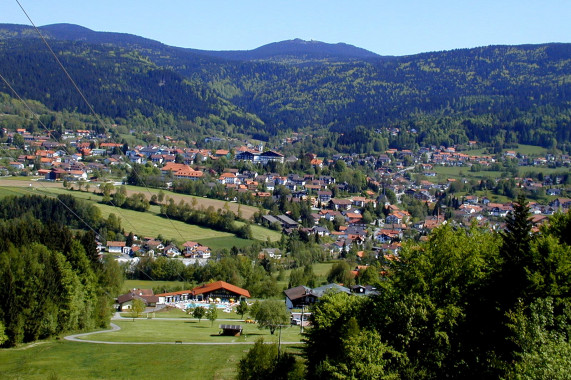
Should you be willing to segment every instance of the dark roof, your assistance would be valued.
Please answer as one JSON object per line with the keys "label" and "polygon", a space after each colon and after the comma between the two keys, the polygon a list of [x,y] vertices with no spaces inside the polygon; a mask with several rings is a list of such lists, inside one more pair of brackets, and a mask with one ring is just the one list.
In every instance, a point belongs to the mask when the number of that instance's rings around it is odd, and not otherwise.
{"label": "dark roof", "polygon": [[334,283],[324,285],[320,287],[313,289],[313,292],[319,297],[321,297],[324,293],[328,291],[339,292],[344,292],[348,294],[352,294],[351,293],[350,289]]}
{"label": "dark roof", "polygon": [[284,295],[285,293],[286,297],[293,301],[301,298],[307,295],[314,295],[312,289],[301,285],[296,287],[285,290],[284,291]]}
{"label": "dark roof", "polygon": [[281,222],[273,216],[271,215],[265,215],[261,217],[266,220],[270,223],[277,223],[281,224]]}
{"label": "dark roof", "polygon": [[287,216],[282,214],[275,217],[284,223],[288,224],[289,225],[298,225],[298,223],[292,219]]}
{"label": "dark roof", "polygon": [[152,295],[140,295],[136,293],[131,292],[119,296],[117,299],[117,303],[122,304],[126,302],[130,301],[134,299],[139,299],[143,300],[146,304],[153,303],[157,303],[159,300],[157,296],[150,294]]}
{"label": "dark roof", "polygon": [[267,151],[261,154],[260,155],[260,156],[269,157],[283,157],[283,155],[274,151]]}

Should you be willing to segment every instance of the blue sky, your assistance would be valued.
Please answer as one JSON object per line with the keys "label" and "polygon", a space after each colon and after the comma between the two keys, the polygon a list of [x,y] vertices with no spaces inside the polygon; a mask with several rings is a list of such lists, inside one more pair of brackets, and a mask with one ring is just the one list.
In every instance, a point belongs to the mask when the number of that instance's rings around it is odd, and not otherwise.
{"label": "blue sky", "polygon": [[[382,55],[404,55],[425,52],[499,44],[514,44],[554,42],[571,42],[571,0],[565,0],[391,0],[355,0],[351,1],[331,0],[264,0],[153,0],[65,0],[57,1],[35,0],[19,0],[37,26],[58,23],[73,23],[98,31],[124,32],[146,37],[174,46],[212,50],[241,50],[252,49],[268,43],[297,38],[334,43],[343,42],[367,49]],[[0,9],[0,23],[30,24],[15,0],[3,0]]]}

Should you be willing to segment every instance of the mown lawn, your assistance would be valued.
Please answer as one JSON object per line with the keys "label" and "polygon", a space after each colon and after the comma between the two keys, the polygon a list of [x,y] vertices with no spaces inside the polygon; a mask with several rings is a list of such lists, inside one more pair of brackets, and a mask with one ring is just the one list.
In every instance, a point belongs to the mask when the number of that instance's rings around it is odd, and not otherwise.
{"label": "mown lawn", "polygon": [[0,378],[5,379],[149,379],[235,379],[237,361],[250,349],[249,345],[208,346],[170,345],[106,345],[61,341],[47,342],[16,349],[0,349]]}
{"label": "mown lawn", "polygon": [[[167,320],[159,318],[142,319],[129,319],[114,321],[122,330],[83,337],[86,340],[121,342],[172,342],[179,341],[186,342],[219,343],[248,342],[253,343],[262,336],[266,342],[278,342],[278,330],[273,336],[268,329],[259,329],[256,324],[248,324],[241,322],[216,321],[212,324],[205,318],[200,321],[192,319],[184,320]],[[301,342],[299,327],[293,326],[292,327],[282,328],[281,342]],[[238,337],[220,335],[219,324],[238,324],[243,326],[243,334]],[[224,313],[219,311],[218,315],[220,319],[224,319]]]}
{"label": "mown lawn", "polygon": [[33,191],[23,188],[12,187],[8,187],[2,186],[4,187],[0,187],[0,198],[3,198],[8,196],[12,196],[29,195],[34,193]]}
{"label": "mown lawn", "polygon": [[[0,349],[0,379],[109,379],[113,378],[132,379],[170,378],[175,379],[235,379],[237,363],[250,348],[251,344],[225,345],[182,345],[178,344],[160,345],[155,344],[143,345],[114,345],[72,342],[61,340],[51,340],[9,349]],[[99,341],[104,340],[119,342],[172,342],[176,341],[216,343],[243,342],[252,343],[262,336],[265,341],[277,341],[278,335],[271,336],[268,330],[260,330],[254,325],[244,325],[246,335],[242,337],[226,337],[218,335],[219,330],[218,325],[225,322],[217,320],[212,328],[209,321],[184,320],[180,321],[139,319],[134,322],[127,320],[114,322],[123,329],[117,332],[96,334],[86,338]],[[300,340],[299,330],[296,326],[282,329],[282,342],[296,342]],[[282,345],[283,350],[298,354],[302,344]]]}
{"label": "mown lawn", "polygon": [[[176,308],[168,308],[168,310],[164,309],[158,312],[152,314],[152,318],[176,318],[195,319],[192,315],[186,314],[183,310]],[[233,308],[233,311],[228,313],[223,311],[219,309],[218,314],[219,319],[229,319],[236,320],[237,322],[242,320],[241,316],[235,312],[235,308]],[[244,314],[244,319],[250,317],[248,313]],[[125,317],[130,317],[129,313],[122,315]],[[234,324],[234,322],[219,322],[222,323],[229,323]]]}

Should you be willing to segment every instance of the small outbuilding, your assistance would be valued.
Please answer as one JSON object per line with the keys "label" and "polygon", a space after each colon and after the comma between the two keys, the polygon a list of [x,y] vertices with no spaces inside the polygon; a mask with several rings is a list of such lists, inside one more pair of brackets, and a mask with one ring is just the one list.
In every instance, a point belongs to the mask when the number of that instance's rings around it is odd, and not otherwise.
{"label": "small outbuilding", "polygon": [[242,326],[240,325],[229,325],[223,324],[218,327],[222,330],[220,334],[222,335],[233,336],[240,336],[242,332]]}

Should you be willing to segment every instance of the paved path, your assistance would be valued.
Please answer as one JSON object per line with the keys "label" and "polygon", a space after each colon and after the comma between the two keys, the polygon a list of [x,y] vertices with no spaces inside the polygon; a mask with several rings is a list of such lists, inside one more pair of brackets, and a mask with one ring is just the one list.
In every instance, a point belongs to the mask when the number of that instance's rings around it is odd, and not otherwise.
{"label": "paved path", "polygon": [[[116,345],[173,345],[177,344],[184,345],[251,345],[256,342],[184,342],[180,341],[176,342],[126,342],[104,341],[81,339],[80,338],[97,334],[119,331],[120,327],[114,323],[110,323],[111,329],[86,333],[76,334],[65,336],[64,339],[69,341],[85,343]],[[303,344],[303,342],[280,342],[284,345]],[[124,319],[120,316],[116,316],[120,313],[116,313],[112,319]],[[188,320],[188,318],[182,318],[182,320]],[[167,318],[159,318],[163,320]],[[174,319],[166,319],[169,320],[176,320]]]}

